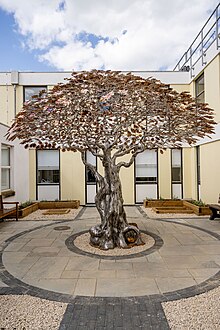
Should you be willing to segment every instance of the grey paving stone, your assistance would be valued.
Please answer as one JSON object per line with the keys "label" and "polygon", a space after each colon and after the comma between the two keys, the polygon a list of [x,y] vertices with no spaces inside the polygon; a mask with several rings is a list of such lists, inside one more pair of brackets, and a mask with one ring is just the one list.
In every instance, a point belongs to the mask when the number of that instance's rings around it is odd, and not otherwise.
{"label": "grey paving stone", "polygon": [[54,241],[54,239],[40,238],[34,238],[30,240],[27,244],[27,246],[45,247],[51,246]]}
{"label": "grey paving stone", "polygon": [[105,263],[101,261],[100,264],[100,269],[103,270],[117,270],[122,269],[127,270],[132,269],[132,262],[125,262],[121,263],[111,262]]}
{"label": "grey paving stone", "polygon": [[200,268],[194,269],[190,268],[188,271],[191,273],[194,278],[200,278],[198,277],[206,278],[206,279],[212,276],[218,272],[219,270],[219,268]]}
{"label": "grey paving stone", "polygon": [[82,270],[81,272],[80,270],[79,278],[89,279],[90,278],[115,278],[116,276],[116,271],[114,270]]}
{"label": "grey paving stone", "polygon": [[173,278],[157,277],[159,278],[155,278],[155,280],[160,291],[162,293],[168,292],[185,288],[185,287],[189,287],[197,284],[195,280],[192,278],[180,278],[182,277],[177,278]]}
{"label": "grey paving stone", "polygon": [[97,279],[97,286],[95,296],[112,297],[118,297],[146,295],[154,293],[159,293],[159,291],[155,282],[154,279],[148,278],[139,278],[137,279]]}
{"label": "grey paving stone", "polygon": [[79,256],[81,257],[74,257],[72,258],[70,257],[69,261],[66,267],[66,270],[98,270],[99,266],[99,259],[94,259],[87,257],[82,256],[84,257]]}
{"label": "grey paving stone", "polygon": [[48,267],[47,271],[44,274],[44,278],[51,278],[57,279],[61,278],[61,276],[69,260],[69,257],[56,257],[55,260],[54,264]]}
{"label": "grey paving stone", "polygon": [[38,287],[48,290],[56,292],[64,293],[69,294],[74,294],[75,287],[77,282],[77,279],[40,279],[37,284]]}
{"label": "grey paving stone", "polygon": [[63,270],[62,275],[61,273],[61,278],[72,279],[70,278],[77,279],[79,277],[80,271],[68,270]]}
{"label": "grey paving stone", "polygon": [[165,257],[164,255],[163,259],[165,260],[166,264],[169,269],[181,269],[186,268],[184,269],[191,268],[199,268],[200,266],[200,264],[191,256],[169,256]]}
{"label": "grey paving stone", "polygon": [[199,248],[204,255],[207,255],[220,254],[220,244],[216,245],[217,244],[207,244],[205,245],[200,245]]}
{"label": "grey paving stone", "polygon": [[168,247],[165,245],[160,249],[158,253],[163,257],[164,256],[187,256],[198,255],[202,255],[203,253],[201,250],[199,245],[192,245],[188,244],[190,245],[182,245],[174,247]]}
{"label": "grey paving stone", "polygon": [[73,293],[74,295],[87,296],[94,296],[95,294],[96,287],[96,283],[97,279],[96,278],[84,279],[80,278],[82,279],[78,279],[74,290]]}
{"label": "grey paving stone", "polygon": [[[160,263],[158,264],[162,263],[163,265],[164,261],[159,252],[157,251],[155,251],[155,252],[146,256],[148,262],[151,263],[151,262],[154,263]],[[132,261],[133,263],[133,260]]]}
{"label": "grey paving stone", "polygon": [[13,264],[16,263],[20,263],[28,254],[28,252],[7,252],[7,251],[3,253],[3,262],[6,266],[7,265],[11,263]]}
{"label": "grey paving stone", "polygon": [[52,256],[50,257],[58,256],[59,251],[60,253],[60,248],[49,246],[47,247],[34,247],[31,251],[29,255],[32,256],[41,256],[48,257]]}

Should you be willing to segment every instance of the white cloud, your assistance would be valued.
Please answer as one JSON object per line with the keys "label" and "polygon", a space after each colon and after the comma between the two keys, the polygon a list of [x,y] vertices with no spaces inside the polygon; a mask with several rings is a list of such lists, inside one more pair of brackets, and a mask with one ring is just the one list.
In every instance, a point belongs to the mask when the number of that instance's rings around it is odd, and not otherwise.
{"label": "white cloud", "polygon": [[[40,50],[39,61],[46,61],[52,66],[60,70],[77,70],[99,68],[123,70],[157,70],[161,67],[172,67],[191,43],[207,19],[210,13],[220,1],[214,0],[156,0],[75,0],[68,0],[64,1],[54,0],[0,0],[0,7],[9,12],[13,13],[16,21],[18,30],[26,39],[26,46],[31,49]],[[86,34],[95,35],[98,41],[95,45],[86,39]],[[85,36],[83,40],[78,36]]]}

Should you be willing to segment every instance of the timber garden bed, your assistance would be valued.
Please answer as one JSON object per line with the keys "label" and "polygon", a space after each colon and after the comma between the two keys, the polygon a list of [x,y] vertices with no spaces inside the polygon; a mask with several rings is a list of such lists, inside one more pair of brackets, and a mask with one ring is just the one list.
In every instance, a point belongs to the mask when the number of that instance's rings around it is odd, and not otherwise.
{"label": "timber garden bed", "polygon": [[29,201],[21,204],[19,207],[19,218],[22,218],[27,216],[33,212],[38,210],[39,209],[63,209],[67,208],[72,209],[78,209],[80,205],[80,201],[78,200],[70,200],[68,201],[47,201],[33,202]]}
{"label": "timber garden bed", "polygon": [[147,208],[151,208],[157,213],[175,213],[173,214],[189,213],[187,214],[193,213],[199,216],[206,215],[210,215],[211,213],[209,207],[203,203],[199,201],[189,200],[188,201],[184,200],[161,199],[149,200],[145,199],[147,200],[144,200],[144,207]]}

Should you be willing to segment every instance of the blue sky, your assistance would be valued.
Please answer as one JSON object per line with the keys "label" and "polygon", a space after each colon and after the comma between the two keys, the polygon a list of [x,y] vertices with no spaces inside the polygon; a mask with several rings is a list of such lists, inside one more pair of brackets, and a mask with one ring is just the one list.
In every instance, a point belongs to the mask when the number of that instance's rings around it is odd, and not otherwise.
{"label": "blue sky", "polygon": [[0,71],[9,71],[13,70],[24,71],[28,70],[33,71],[50,71],[52,70],[51,66],[47,65],[46,63],[40,63],[37,58],[38,51],[29,51],[25,48],[22,47],[22,42],[24,41],[24,37],[19,34],[16,30],[16,24],[13,15],[7,13],[0,8],[0,43],[1,47],[0,56]]}
{"label": "blue sky", "polygon": [[172,69],[193,40],[219,2],[218,0],[157,0],[111,0],[111,2],[102,0],[52,0],[48,1],[42,0],[0,0],[0,71],[9,71],[14,70],[27,71],[88,70],[96,68],[122,70],[147,70]]}

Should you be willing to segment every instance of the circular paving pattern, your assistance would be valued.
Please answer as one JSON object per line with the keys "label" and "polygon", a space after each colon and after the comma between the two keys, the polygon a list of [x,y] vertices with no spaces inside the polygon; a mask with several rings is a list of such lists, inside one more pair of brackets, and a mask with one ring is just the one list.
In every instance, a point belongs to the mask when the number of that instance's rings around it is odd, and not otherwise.
{"label": "circular paving pattern", "polygon": [[[165,226],[170,229],[169,236],[174,232],[173,237],[178,234],[188,240],[193,239],[190,247],[186,243],[178,247],[166,247],[162,240],[157,236],[162,244],[160,252],[155,249],[157,242],[153,233],[144,232],[154,237],[156,244],[147,251],[135,254],[135,260],[127,260],[130,256],[117,257],[124,258],[123,262],[113,257],[107,257],[113,260],[101,260],[107,258],[80,252],[73,251],[73,256],[67,253],[64,237],[69,233],[57,232],[55,237],[54,224],[43,225],[17,234],[6,240],[1,246],[0,259],[0,279],[11,288],[1,288],[0,292],[23,294],[25,293],[47,299],[68,302],[72,302],[76,296],[85,299],[102,299],[104,291],[106,297],[137,297],[141,298],[147,297],[155,302],[167,301],[191,297],[198,294],[209,291],[219,285],[220,277],[219,266],[212,261],[211,255],[220,250],[220,234],[189,224],[168,220],[154,220],[158,227]],[[195,251],[198,247],[197,240],[202,236],[202,249],[197,251],[199,256],[203,257],[206,251],[207,262],[203,270],[213,267],[213,273],[195,284],[189,284],[194,282],[194,274],[182,285],[183,277],[171,276],[173,270],[172,263],[166,263],[173,259],[171,254],[168,258],[161,252],[167,250],[175,252],[175,266],[179,265],[179,272],[184,272],[182,260],[189,259],[187,255],[192,247]],[[149,262],[148,258],[155,257],[151,249],[157,254],[161,256],[164,260],[158,268],[157,262]],[[28,270],[27,274],[23,274],[23,268],[32,258],[38,260]],[[71,231],[76,231],[77,226],[83,226],[80,221],[71,224]],[[26,253],[27,259],[23,264],[18,264],[22,254]],[[95,283],[95,291],[89,291],[85,294],[82,293],[87,285],[88,290],[92,290],[93,282]],[[192,268],[198,272],[198,276],[202,275],[201,269],[192,264]],[[170,276],[164,291],[163,288],[163,281],[168,279],[164,276]],[[132,278],[123,277],[126,273],[132,275],[133,271],[136,275]],[[51,259],[61,262],[53,265],[49,264]],[[86,232],[81,231],[69,237],[79,236]],[[13,251],[13,261],[9,259],[10,251]],[[69,279],[63,276],[63,270],[68,273]],[[176,286],[175,279],[183,287]],[[166,237],[163,227],[162,238]],[[70,287],[70,292],[66,288],[67,282]],[[180,255],[176,256],[176,251],[180,251]],[[37,241],[41,239],[41,246]],[[166,265],[170,265],[168,272]],[[104,273],[108,278],[102,277]],[[61,255],[62,249],[66,249]],[[65,263],[64,268],[61,263]]]}
{"label": "circular paving pattern", "polygon": [[153,233],[146,231],[141,231],[141,238],[145,244],[140,246],[135,246],[131,248],[123,249],[116,248],[112,250],[101,250],[97,248],[93,247],[89,244],[89,239],[90,235],[87,231],[83,231],[70,236],[65,242],[68,249],[73,252],[82,255],[86,255],[95,258],[95,257],[99,258],[108,259],[122,259],[135,258],[150,254],[161,248],[163,245],[163,240],[157,235]]}

